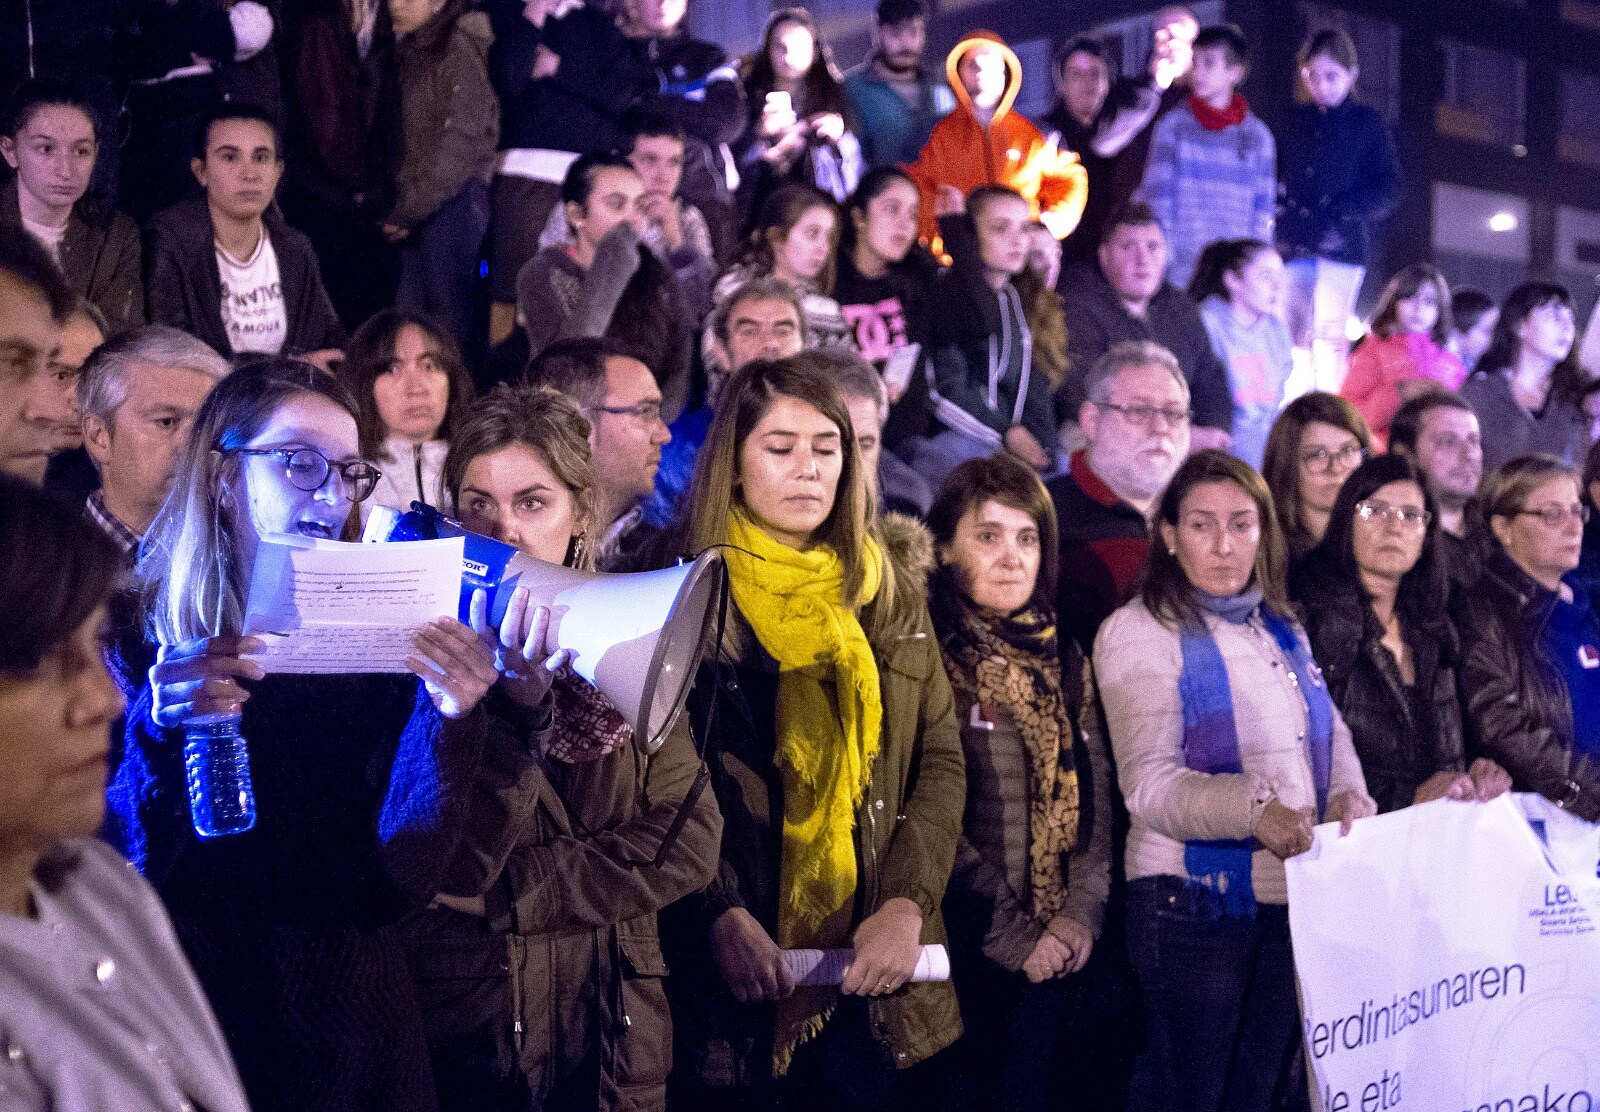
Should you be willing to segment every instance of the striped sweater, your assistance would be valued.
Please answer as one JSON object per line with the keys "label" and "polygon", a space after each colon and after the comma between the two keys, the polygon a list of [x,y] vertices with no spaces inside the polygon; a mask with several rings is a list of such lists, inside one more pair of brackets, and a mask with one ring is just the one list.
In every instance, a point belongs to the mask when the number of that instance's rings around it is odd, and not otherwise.
{"label": "striped sweater", "polygon": [[1151,205],[1166,234],[1169,252],[1169,278],[1177,287],[1187,286],[1203,246],[1221,238],[1250,237],[1273,242],[1276,185],[1275,146],[1271,131],[1251,112],[1240,124],[1208,132],[1186,105],[1165,114],[1156,125],[1144,178],[1137,197]]}

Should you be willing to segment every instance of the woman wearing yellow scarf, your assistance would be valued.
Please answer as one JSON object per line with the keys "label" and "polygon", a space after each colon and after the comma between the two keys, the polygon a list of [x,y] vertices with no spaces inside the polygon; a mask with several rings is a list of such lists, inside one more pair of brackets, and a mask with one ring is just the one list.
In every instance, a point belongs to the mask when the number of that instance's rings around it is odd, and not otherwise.
{"label": "woman wearing yellow scarf", "polygon": [[[877,523],[846,408],[830,377],[804,354],[787,361],[752,363],[728,380],[700,455],[686,513],[684,551],[725,545],[733,601],[720,653],[704,667],[690,705],[726,820],[718,879],[670,917],[670,980],[683,1108],[798,1108],[818,1112],[883,1108],[895,1093],[897,1069],[912,1066],[952,1042],[961,1030],[954,994],[946,982],[910,983],[920,945],[945,941],[939,909],[960,833],[965,784],[953,701],[925,605],[931,547],[920,526],[901,518]],[[795,987],[780,959],[783,949],[854,948],[840,988]]]}

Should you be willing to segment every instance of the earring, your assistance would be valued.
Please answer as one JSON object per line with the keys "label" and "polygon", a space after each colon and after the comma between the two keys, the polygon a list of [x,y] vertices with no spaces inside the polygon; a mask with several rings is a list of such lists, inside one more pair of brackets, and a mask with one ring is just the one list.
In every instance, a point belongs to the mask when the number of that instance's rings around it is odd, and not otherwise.
{"label": "earring", "polygon": [[1175,547],[1168,547],[1167,551],[1168,551],[1169,556],[1174,556],[1175,558],[1176,552]]}
{"label": "earring", "polygon": [[569,562],[569,566],[577,567],[581,565],[587,548],[587,532],[581,532],[573,538],[571,546],[571,554]]}

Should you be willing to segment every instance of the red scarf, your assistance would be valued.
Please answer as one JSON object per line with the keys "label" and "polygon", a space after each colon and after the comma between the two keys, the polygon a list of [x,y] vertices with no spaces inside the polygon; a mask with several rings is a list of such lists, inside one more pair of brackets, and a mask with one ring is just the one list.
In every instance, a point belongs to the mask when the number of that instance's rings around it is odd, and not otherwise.
{"label": "red scarf", "polygon": [[1221,110],[1217,110],[1201,99],[1191,94],[1188,100],[1188,106],[1202,126],[1208,131],[1220,131],[1228,127],[1241,124],[1245,119],[1249,110],[1246,100],[1240,95],[1235,93],[1229,105]]}

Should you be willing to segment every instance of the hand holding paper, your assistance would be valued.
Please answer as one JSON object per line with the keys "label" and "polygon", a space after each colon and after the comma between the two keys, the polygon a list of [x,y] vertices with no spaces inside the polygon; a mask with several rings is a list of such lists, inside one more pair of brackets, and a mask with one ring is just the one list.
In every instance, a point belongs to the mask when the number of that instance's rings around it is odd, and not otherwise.
{"label": "hand holding paper", "polygon": [[414,636],[433,620],[456,615],[460,595],[463,542],[460,537],[398,545],[365,545],[284,535],[263,537],[252,572],[243,632],[264,641],[265,650],[249,655],[268,672],[311,673],[408,672]]}
{"label": "hand holding paper", "polygon": [[[847,949],[813,950],[805,949],[781,951],[781,960],[797,986],[836,986],[842,983],[845,969],[854,960],[855,951]],[[947,949],[942,945],[920,945],[915,969],[909,980],[913,982],[949,980],[949,959]]]}

